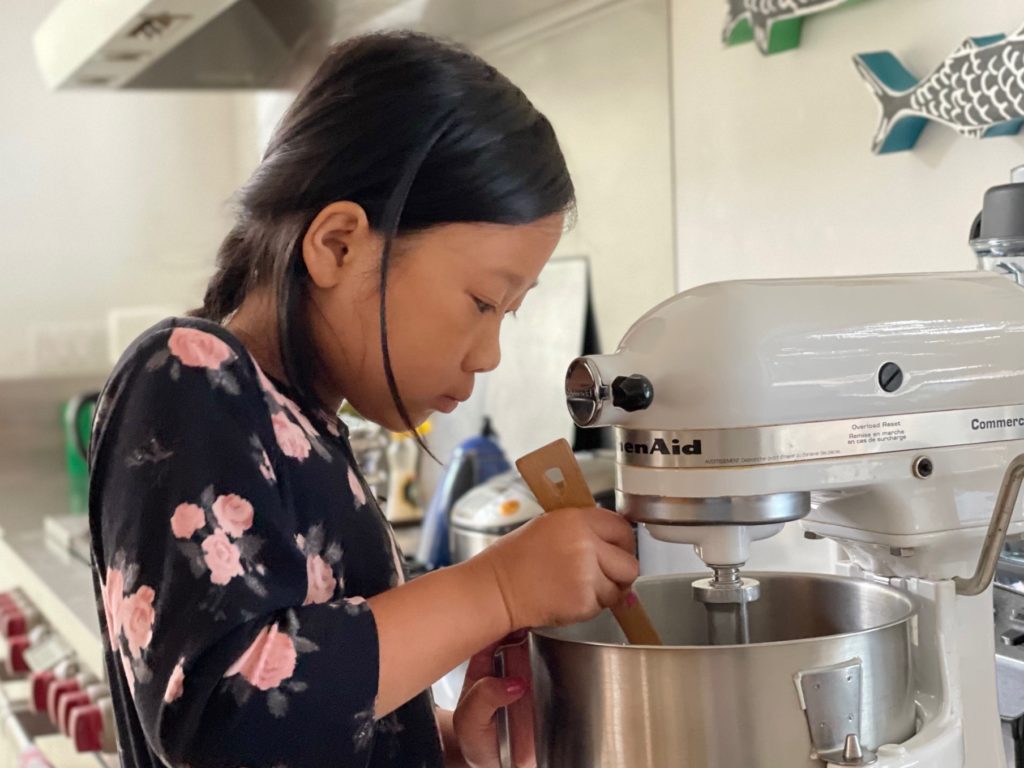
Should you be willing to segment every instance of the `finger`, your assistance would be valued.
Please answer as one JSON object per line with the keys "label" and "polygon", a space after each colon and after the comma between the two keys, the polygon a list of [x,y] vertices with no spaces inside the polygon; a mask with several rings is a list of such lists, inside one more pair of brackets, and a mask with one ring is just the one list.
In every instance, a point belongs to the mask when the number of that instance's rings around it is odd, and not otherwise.
{"label": "finger", "polygon": [[630,553],[635,553],[635,538],[632,527],[629,522],[619,515],[611,511],[598,508],[585,510],[586,518],[592,530],[602,539]]}
{"label": "finger", "polygon": [[505,661],[505,678],[520,678],[526,680],[532,679],[528,644],[524,644],[510,647],[504,651]]}
{"label": "finger", "polygon": [[[510,728],[512,740],[512,753],[516,768],[536,768],[536,761],[534,739],[534,698],[531,690],[508,707]],[[524,644],[506,650],[506,668],[509,677],[516,677],[532,681],[528,644]]]}
{"label": "finger", "polygon": [[596,552],[598,564],[605,576],[622,588],[631,586],[639,575],[639,563],[637,558],[618,547],[604,542],[598,542]]}
{"label": "finger", "polygon": [[479,650],[469,658],[469,665],[466,670],[466,681],[471,684],[483,677],[489,677],[494,675],[495,653],[500,646],[523,642],[528,634],[524,629],[494,642]]}
{"label": "finger", "polygon": [[[461,699],[477,680],[494,675],[494,654],[500,646],[523,641],[529,633],[525,629],[513,633],[487,646],[476,653],[470,659],[467,668],[463,685]],[[507,657],[511,649],[505,651]],[[514,674],[510,670],[509,674]]]}
{"label": "finger", "polygon": [[481,678],[493,675],[493,659],[495,651],[499,643],[495,642],[482,649],[470,657],[465,676],[464,690]]}
{"label": "finger", "polygon": [[481,733],[489,733],[493,725],[493,719],[498,709],[508,706],[523,697],[528,689],[528,683],[520,678],[503,678],[487,677],[477,681],[466,694],[456,712],[460,732],[470,738]]}
{"label": "finger", "polygon": [[603,608],[608,608],[618,605],[622,598],[623,590],[613,581],[602,576],[598,579],[598,583],[595,586],[595,592],[599,605]]}
{"label": "finger", "polygon": [[536,760],[534,726],[534,698],[531,690],[509,706],[509,724],[513,761],[516,768],[536,768]]}

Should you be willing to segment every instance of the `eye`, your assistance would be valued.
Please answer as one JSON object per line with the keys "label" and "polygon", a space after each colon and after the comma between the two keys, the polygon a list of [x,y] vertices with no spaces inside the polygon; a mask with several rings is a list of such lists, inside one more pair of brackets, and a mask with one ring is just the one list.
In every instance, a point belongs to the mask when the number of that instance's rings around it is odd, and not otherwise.
{"label": "eye", "polygon": [[496,311],[496,307],[493,305],[473,295],[473,300],[475,303],[478,310],[481,314],[487,314]]}

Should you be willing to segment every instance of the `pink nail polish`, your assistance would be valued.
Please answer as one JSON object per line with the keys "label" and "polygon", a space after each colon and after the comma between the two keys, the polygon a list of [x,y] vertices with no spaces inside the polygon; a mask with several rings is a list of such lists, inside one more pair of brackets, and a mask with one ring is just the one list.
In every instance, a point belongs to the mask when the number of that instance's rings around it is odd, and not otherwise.
{"label": "pink nail polish", "polygon": [[632,590],[627,594],[625,602],[627,607],[631,607],[637,603],[638,601],[637,595]]}
{"label": "pink nail polish", "polygon": [[522,695],[527,689],[526,681],[520,678],[511,678],[506,681],[506,690],[509,695]]}

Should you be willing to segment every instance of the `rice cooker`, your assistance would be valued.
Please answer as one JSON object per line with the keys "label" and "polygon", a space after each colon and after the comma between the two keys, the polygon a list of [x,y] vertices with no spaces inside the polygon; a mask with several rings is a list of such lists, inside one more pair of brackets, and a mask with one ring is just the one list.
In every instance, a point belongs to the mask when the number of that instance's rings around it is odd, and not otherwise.
{"label": "rice cooker", "polygon": [[[452,561],[456,563],[473,557],[499,538],[541,514],[543,510],[517,471],[514,469],[498,475],[468,491],[455,504],[452,511],[450,534]],[[576,457],[598,506],[614,510],[615,463],[613,450],[577,452]]]}

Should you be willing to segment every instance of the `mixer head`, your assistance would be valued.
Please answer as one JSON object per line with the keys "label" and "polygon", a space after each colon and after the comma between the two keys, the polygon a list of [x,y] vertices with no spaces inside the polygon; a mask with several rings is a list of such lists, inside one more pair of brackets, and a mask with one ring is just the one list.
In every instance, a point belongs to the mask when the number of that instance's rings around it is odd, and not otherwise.
{"label": "mixer head", "polygon": [[[784,523],[803,518],[806,526],[820,526],[824,535],[887,552],[931,544],[949,533],[971,531],[976,544],[988,523],[1001,474],[1024,438],[1024,297],[1019,286],[1001,275],[974,272],[846,278],[731,282],[707,285],[683,292],[649,311],[632,326],[614,354],[582,357],[571,363],[565,383],[570,415],[579,426],[614,426],[616,434],[617,508],[632,521],[646,525],[655,538],[693,545],[715,575],[708,586],[747,601],[753,592],[735,590],[736,570],[746,561],[751,541],[776,533]],[[971,493],[989,495],[977,508],[962,502]],[[710,604],[723,593],[704,595]]]}

